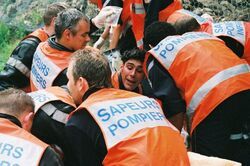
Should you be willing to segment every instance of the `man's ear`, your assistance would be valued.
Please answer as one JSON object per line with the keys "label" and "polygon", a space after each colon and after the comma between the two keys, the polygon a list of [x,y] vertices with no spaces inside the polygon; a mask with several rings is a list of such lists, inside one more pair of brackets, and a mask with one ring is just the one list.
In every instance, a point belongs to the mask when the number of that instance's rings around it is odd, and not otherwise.
{"label": "man's ear", "polygon": [[70,30],[69,29],[65,29],[63,33],[63,34],[68,41],[71,37],[71,35],[72,35]]}
{"label": "man's ear", "polygon": [[79,91],[85,93],[89,88],[89,87],[88,83],[86,79],[82,77],[80,77],[77,82],[77,86]]}
{"label": "man's ear", "polygon": [[30,132],[32,125],[34,117],[34,112],[28,112],[27,114],[26,112],[22,118],[21,122],[22,124],[22,128],[25,129],[25,130]]}

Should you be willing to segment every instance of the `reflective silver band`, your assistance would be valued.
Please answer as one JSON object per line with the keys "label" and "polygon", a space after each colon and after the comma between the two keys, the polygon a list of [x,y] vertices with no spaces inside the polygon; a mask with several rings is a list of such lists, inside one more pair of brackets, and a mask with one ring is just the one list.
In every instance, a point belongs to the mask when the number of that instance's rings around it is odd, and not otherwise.
{"label": "reflective silver band", "polygon": [[138,41],[137,42],[137,47],[141,47],[143,44],[143,39],[142,39]]}
{"label": "reflective silver band", "polygon": [[145,14],[145,10],[143,4],[135,3],[134,6],[134,10],[135,14]]}
{"label": "reflective silver band", "polygon": [[249,66],[246,64],[239,64],[241,65],[234,66],[219,72],[211,78],[198,89],[193,96],[188,107],[187,113],[190,115],[190,114],[194,113],[198,106],[201,102],[212,89],[222,82],[232,77],[242,74],[250,72]]}
{"label": "reflective silver band", "polygon": [[49,116],[53,119],[64,124],[66,124],[68,116],[69,115],[59,110],[53,105],[49,103],[45,104],[45,105],[41,107],[41,111],[42,110]]}
{"label": "reflective silver band", "polygon": [[30,78],[30,71],[21,61],[16,59],[12,57],[10,57],[7,62],[7,64],[8,64],[16,68],[17,69],[23,74],[27,77]]}

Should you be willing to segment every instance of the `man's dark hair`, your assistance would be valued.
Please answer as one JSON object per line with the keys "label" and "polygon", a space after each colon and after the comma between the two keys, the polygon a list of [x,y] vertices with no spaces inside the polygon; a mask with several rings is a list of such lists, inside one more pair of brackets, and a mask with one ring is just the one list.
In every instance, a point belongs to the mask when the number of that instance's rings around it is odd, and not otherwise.
{"label": "man's dark hair", "polygon": [[145,49],[148,50],[150,49],[149,45],[153,46],[153,47],[155,46],[162,40],[168,36],[176,35],[176,31],[174,27],[174,26],[169,23],[165,22],[161,22],[157,21],[148,26],[145,31],[144,36]]}
{"label": "man's dark hair", "polygon": [[74,8],[70,8],[72,9],[67,9],[59,13],[55,21],[55,35],[57,39],[59,39],[61,38],[64,31],[64,30],[69,29],[72,33],[74,36],[77,32],[77,31],[76,27],[81,20],[83,20],[89,23],[89,21],[88,17],[83,14],[83,13],[78,10]]}
{"label": "man's dark hair", "polygon": [[128,60],[133,59],[138,60],[142,62],[144,61],[146,51],[144,50],[142,50],[138,48],[133,48],[135,49],[125,51],[121,56],[121,61],[122,59],[123,63],[126,63]]}
{"label": "man's dark hair", "polygon": [[200,25],[195,18],[191,17],[186,17],[184,18],[179,20],[175,22],[174,26],[178,35],[181,35],[187,32],[190,32],[195,31],[200,29]]}
{"label": "man's dark hair", "polygon": [[48,26],[50,25],[53,18],[56,17],[57,17],[58,13],[59,13],[65,9],[70,7],[65,3],[61,2],[56,2],[54,3],[53,3],[49,5],[48,6],[45,11],[43,16],[43,20],[45,25]]}

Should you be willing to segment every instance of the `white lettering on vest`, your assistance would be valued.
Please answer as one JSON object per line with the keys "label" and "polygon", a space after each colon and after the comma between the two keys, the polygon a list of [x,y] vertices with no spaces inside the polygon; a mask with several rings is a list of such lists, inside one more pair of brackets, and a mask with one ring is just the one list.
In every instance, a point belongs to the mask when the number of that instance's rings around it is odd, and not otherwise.
{"label": "white lettering on vest", "polygon": [[169,68],[175,59],[179,51],[185,46],[190,43],[202,40],[221,40],[207,33],[199,32],[188,32],[190,33],[186,33],[181,36],[170,36],[162,40],[159,44],[149,51],[150,53],[156,57],[159,61],[163,63],[168,70]]}
{"label": "white lettering on vest", "polygon": [[58,97],[57,97],[53,94],[48,92],[45,90],[39,90],[41,91],[37,91],[30,93],[27,94],[32,97],[34,101],[35,105],[35,112],[37,112],[39,108],[50,101],[54,101],[59,100]]}
{"label": "white lettering on vest", "polygon": [[41,147],[34,144],[30,142],[20,138],[11,136],[10,135],[0,134],[0,165],[11,165],[20,166],[25,165],[34,166],[38,164],[39,162],[40,157],[43,151],[43,149]]}
{"label": "white lettering on vest", "polygon": [[60,73],[61,69],[57,66],[43,54],[39,47],[38,47],[35,53],[34,54],[31,70],[31,79],[37,89],[45,89],[46,87],[50,87],[52,84],[57,75]]}
{"label": "white lettering on vest", "polygon": [[244,46],[245,44],[245,31],[244,22],[240,21],[230,21],[226,22],[216,23],[212,24],[212,28],[213,32],[212,32],[214,36],[227,36],[231,37],[239,42]]}

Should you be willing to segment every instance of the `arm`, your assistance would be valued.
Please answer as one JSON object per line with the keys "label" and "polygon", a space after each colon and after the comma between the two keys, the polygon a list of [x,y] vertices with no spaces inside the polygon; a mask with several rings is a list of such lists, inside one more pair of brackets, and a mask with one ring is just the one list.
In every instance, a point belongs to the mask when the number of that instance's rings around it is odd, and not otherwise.
{"label": "arm", "polygon": [[109,49],[113,49],[117,47],[119,39],[120,39],[120,35],[122,31],[121,26],[119,23],[118,25],[113,27],[113,35],[112,35],[110,44]]}
{"label": "arm", "polygon": [[62,160],[60,158],[56,153],[51,147],[48,147],[45,151],[40,161],[39,166],[63,166]]}
{"label": "arm", "polygon": [[13,50],[12,54],[5,65],[5,66],[2,72],[1,70],[0,77],[0,90],[6,89],[10,87],[13,87],[21,89],[26,87],[29,86],[29,78],[31,66],[33,58],[33,55],[40,41],[36,38],[32,37],[24,40],[19,43],[17,47]]}
{"label": "arm", "polygon": [[98,125],[96,123],[86,110],[83,110],[76,112],[69,120],[66,125],[65,130],[65,139],[67,147],[65,151],[65,165],[101,165],[102,161],[106,155],[107,151],[105,147],[105,143]]}
{"label": "arm", "polygon": [[186,105],[179,92],[179,90],[176,86],[174,81],[168,72],[152,57],[150,57],[148,61],[147,65],[151,62],[153,61],[153,66],[148,73],[149,79],[151,81],[154,93],[154,96],[162,101],[162,105],[165,116],[171,121],[173,125],[174,125],[180,130],[181,130],[183,122],[183,116],[186,111]]}

